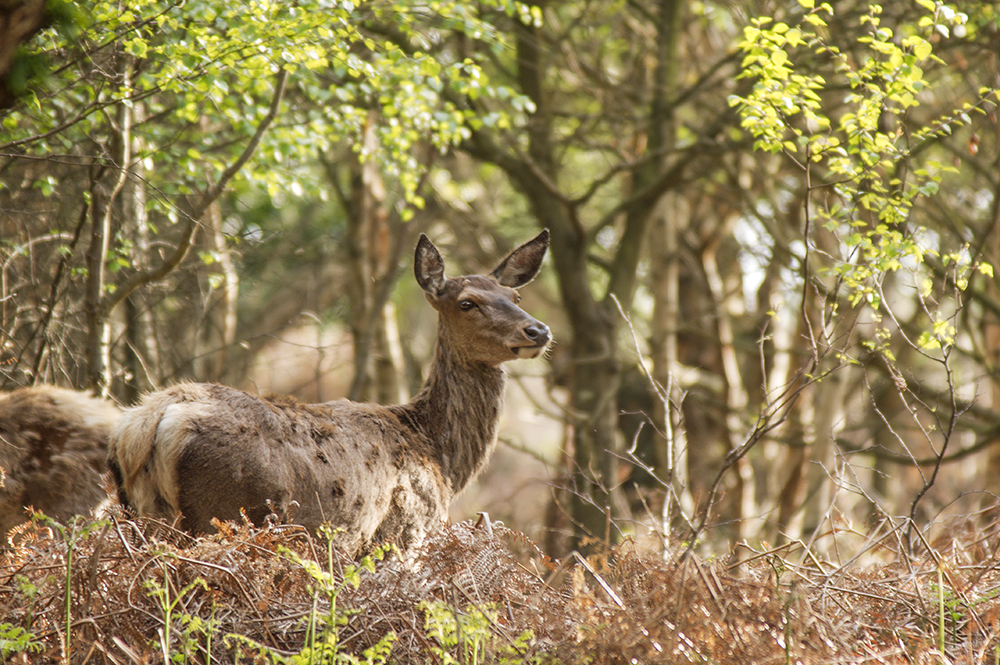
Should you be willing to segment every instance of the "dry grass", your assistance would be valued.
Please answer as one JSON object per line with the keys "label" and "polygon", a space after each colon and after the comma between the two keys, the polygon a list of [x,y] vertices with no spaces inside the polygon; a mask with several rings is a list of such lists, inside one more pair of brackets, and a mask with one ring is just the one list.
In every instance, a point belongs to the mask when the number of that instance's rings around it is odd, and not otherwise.
{"label": "dry grass", "polygon": [[[339,653],[360,655],[391,631],[396,635],[389,662],[410,663],[466,662],[469,652],[447,644],[442,646],[427,629],[429,600],[440,616],[469,617],[481,609],[487,618],[479,628],[464,626],[466,643],[486,637],[485,661],[580,663],[993,663],[1000,648],[1000,563],[996,536],[980,537],[974,531],[922,548],[922,554],[909,556],[898,551],[898,529],[876,528],[858,556],[837,566],[790,548],[752,554],[731,570],[723,561],[704,561],[677,550],[659,558],[625,543],[601,558],[550,561],[522,536],[498,524],[461,522],[438,531],[407,565],[392,557],[359,574],[357,587],[343,584],[337,599]],[[72,537],[51,528],[30,524],[17,533],[19,543],[0,557],[0,622],[27,628],[39,644],[37,651],[6,655],[7,663],[56,663],[64,660],[67,555],[73,542],[70,572],[70,663],[163,663],[166,641],[174,662],[203,662],[209,648],[214,662],[267,662],[301,652],[313,612],[329,613],[328,595],[312,593],[319,583],[294,557],[331,567],[325,546],[297,527],[230,527],[217,537],[194,540],[163,525],[117,519]],[[353,563],[334,554],[332,564],[334,585],[340,585]],[[226,635],[239,634],[270,649],[271,657]]]}

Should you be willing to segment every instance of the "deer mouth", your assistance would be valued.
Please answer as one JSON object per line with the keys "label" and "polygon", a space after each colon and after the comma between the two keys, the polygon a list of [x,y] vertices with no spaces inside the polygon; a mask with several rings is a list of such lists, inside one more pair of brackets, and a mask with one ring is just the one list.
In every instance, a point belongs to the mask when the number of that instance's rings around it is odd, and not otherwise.
{"label": "deer mouth", "polygon": [[533,359],[539,357],[549,344],[546,342],[545,344],[510,347],[511,352],[520,359]]}

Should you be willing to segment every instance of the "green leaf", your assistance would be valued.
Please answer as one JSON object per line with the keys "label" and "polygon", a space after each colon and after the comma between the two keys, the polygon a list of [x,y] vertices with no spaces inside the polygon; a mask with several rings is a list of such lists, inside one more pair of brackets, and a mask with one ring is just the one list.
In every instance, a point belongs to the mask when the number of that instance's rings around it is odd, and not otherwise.
{"label": "green leaf", "polygon": [[928,41],[920,39],[920,42],[914,45],[914,53],[918,59],[923,60],[930,56],[932,49],[931,45]]}
{"label": "green leaf", "polygon": [[139,58],[145,58],[148,51],[148,45],[146,41],[140,38],[126,41],[125,46],[127,52]]}

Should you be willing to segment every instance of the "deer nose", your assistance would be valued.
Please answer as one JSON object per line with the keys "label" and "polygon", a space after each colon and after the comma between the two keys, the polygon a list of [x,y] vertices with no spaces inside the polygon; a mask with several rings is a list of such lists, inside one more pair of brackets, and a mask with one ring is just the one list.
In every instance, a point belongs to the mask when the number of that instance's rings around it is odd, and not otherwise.
{"label": "deer nose", "polygon": [[539,345],[547,343],[550,338],[549,328],[544,323],[536,322],[524,328],[524,335],[531,341]]}

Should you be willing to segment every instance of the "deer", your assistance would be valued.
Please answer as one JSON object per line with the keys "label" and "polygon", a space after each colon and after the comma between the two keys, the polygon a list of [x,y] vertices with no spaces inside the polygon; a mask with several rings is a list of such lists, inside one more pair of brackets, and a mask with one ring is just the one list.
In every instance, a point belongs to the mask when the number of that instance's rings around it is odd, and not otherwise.
{"label": "deer", "polygon": [[407,404],[382,405],[342,400],[310,405],[287,396],[258,396],[219,384],[181,383],[144,397],[139,405],[126,410],[110,437],[108,462],[121,504],[132,513],[172,521],[189,534],[205,535],[216,531],[217,522],[240,522],[244,516],[257,525],[276,520],[298,524],[315,533],[323,524],[335,529],[336,545],[355,557],[383,544],[395,545],[402,554],[419,546],[428,532],[447,520],[449,503],[478,476],[496,447],[506,379],[503,362],[540,357],[553,339],[547,326],[520,309],[517,289],[531,282],[539,271],[550,241],[547,229],[506,256],[489,274],[447,278],[441,253],[423,233],[414,254],[414,277],[439,317],[433,359],[420,392]]}
{"label": "deer", "polygon": [[73,390],[47,385],[38,385],[0,394],[0,536],[6,544],[9,531],[29,519],[28,506],[63,524],[75,516],[89,514],[109,498],[101,477],[105,473],[109,435],[121,412],[113,402]]}

